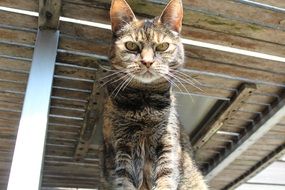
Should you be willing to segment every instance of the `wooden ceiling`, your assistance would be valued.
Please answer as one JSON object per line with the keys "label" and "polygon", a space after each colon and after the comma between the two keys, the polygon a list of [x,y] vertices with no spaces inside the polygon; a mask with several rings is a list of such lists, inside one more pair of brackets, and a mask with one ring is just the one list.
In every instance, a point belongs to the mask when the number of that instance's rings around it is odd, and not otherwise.
{"label": "wooden ceiling", "polygon": [[[285,116],[277,121],[263,133],[262,137],[258,139],[239,154],[235,154],[237,149],[247,143],[247,140],[265,126],[266,122],[284,108],[285,68],[285,62],[266,59],[197,46],[185,44],[185,50],[186,60],[184,73],[194,77],[202,84],[197,84],[203,91],[186,84],[186,88],[192,94],[217,100],[217,103],[209,114],[194,132],[190,134],[197,162],[208,179],[211,189],[231,189],[244,181],[271,162],[284,150],[285,142]],[[64,21],[60,21],[60,38],[56,63],[51,100],[42,183],[42,188],[62,187],[100,188],[101,165],[100,124],[100,99],[103,95],[97,84],[101,77],[100,65],[108,66],[107,56],[111,37],[111,30],[93,26]],[[279,9],[256,5],[240,0],[184,0],[183,38],[193,40],[258,52],[285,58],[285,12]],[[0,189],[6,189],[23,101],[38,28],[38,17],[9,11],[0,10]],[[110,1],[104,0],[62,0],[61,16],[93,22],[109,24],[109,13]],[[142,17],[153,17],[161,12],[167,1],[137,1],[128,1],[136,14]],[[0,0],[0,6],[38,12],[38,0]],[[283,1],[269,0],[255,1],[279,7],[285,7]],[[237,155],[229,164],[225,164],[226,159]],[[213,172],[219,167],[221,172]],[[176,92],[181,93],[177,87]]]}

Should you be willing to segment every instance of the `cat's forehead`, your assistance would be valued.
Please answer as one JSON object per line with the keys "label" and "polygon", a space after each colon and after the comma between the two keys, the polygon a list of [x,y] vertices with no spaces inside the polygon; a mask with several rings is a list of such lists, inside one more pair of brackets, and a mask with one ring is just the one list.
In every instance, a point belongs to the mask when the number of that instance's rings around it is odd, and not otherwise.
{"label": "cat's forehead", "polygon": [[130,25],[128,25],[121,39],[125,41],[126,40],[147,42],[154,43],[160,43],[163,41],[171,41],[176,39],[176,36],[165,28],[162,24],[158,22],[156,18],[154,19],[146,19],[133,21]]}

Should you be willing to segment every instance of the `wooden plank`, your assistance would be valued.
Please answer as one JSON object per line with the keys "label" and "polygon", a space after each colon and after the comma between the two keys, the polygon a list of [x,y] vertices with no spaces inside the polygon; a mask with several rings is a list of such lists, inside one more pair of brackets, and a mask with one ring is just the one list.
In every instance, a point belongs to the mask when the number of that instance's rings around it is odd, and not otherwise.
{"label": "wooden plank", "polygon": [[[0,25],[8,26],[13,28],[29,30],[36,32],[38,27],[37,24],[38,20],[37,17],[21,14],[16,13],[12,13],[7,11],[0,10]],[[30,1],[23,1],[26,2],[32,2]],[[0,2],[0,3],[1,4],[3,1]],[[38,12],[38,9],[37,10]]]}
{"label": "wooden plank", "polygon": [[270,152],[266,157],[261,160],[255,165],[253,166],[249,169],[245,170],[245,173],[237,179],[236,179],[230,183],[226,186],[226,189],[233,189],[249,179],[257,174],[269,165],[271,164],[283,155],[284,155],[285,151],[285,142],[284,144],[270,151]]}
{"label": "wooden plank", "polygon": [[2,118],[12,118],[16,119],[20,117],[21,113],[19,112],[7,110],[1,109],[0,112],[0,114]]}
{"label": "wooden plank", "polygon": [[267,106],[263,105],[250,104],[246,103],[248,104],[244,104],[240,109],[242,110],[254,112],[263,112],[266,108],[267,110]]}
{"label": "wooden plank", "polygon": [[[50,130],[49,128],[47,137],[51,139],[57,139],[68,140],[72,140],[77,141],[78,137],[79,137],[79,133],[75,132],[65,132],[65,133],[61,131],[55,130]],[[76,146],[74,145],[72,144],[72,146]]]}
{"label": "wooden plank", "polygon": [[16,0],[1,0],[0,5],[1,6],[9,7],[11,8],[22,9],[32,11],[38,12],[39,8],[37,7],[39,7],[38,2],[37,0],[31,0],[27,1],[23,0],[18,1]]}
{"label": "wooden plank", "polygon": [[76,182],[73,181],[75,180],[68,180],[60,179],[62,180],[54,179],[47,179],[43,178],[42,186],[47,187],[48,190],[52,190],[52,188],[59,189],[56,187],[70,188],[77,187],[90,189],[93,188],[97,189],[98,185],[98,181],[97,183],[95,180],[88,183],[84,182],[80,183]]}
{"label": "wooden plank", "polygon": [[78,24],[70,22],[61,21],[60,26],[61,34],[62,32],[62,37],[69,38],[78,38],[82,40],[87,40],[99,43],[103,43],[102,42],[109,44],[111,43],[112,35],[111,30],[104,29],[91,26]]}
{"label": "wooden plank", "polygon": [[244,68],[249,70],[253,70],[264,71],[279,74],[285,74],[285,68],[284,63],[275,61],[271,61],[259,58],[252,57],[248,56],[240,55],[232,53],[227,53],[220,51],[212,49],[197,47],[188,45],[184,45],[186,51],[185,54],[188,57],[193,58],[222,63],[226,63],[229,65],[239,67],[242,69]]}
{"label": "wooden plank", "polygon": [[52,91],[52,96],[56,96],[65,98],[69,98],[79,100],[86,100],[86,102],[88,98],[90,93],[88,92],[77,91],[68,89],[62,89],[58,87],[54,87]]}
{"label": "wooden plank", "polygon": [[[186,10],[189,6],[193,9],[199,9],[208,14],[215,14],[219,13],[219,16],[226,18],[230,18],[234,20],[240,20],[244,22],[249,22],[264,25],[268,24],[269,25],[282,28],[285,26],[280,23],[280,19],[281,20],[285,18],[285,16],[283,13],[255,6],[249,6],[245,4],[243,4],[233,0],[230,1],[224,0],[215,1],[211,0],[206,0],[202,1],[196,0],[192,0],[194,1],[189,1],[183,2],[186,7]],[[262,19],[260,16],[262,13],[264,16]]]}
{"label": "wooden plank", "polygon": [[13,70],[27,72],[31,69],[30,68],[31,62],[26,60],[21,60],[11,59],[3,57],[0,57],[0,69],[3,70]]}
{"label": "wooden plank", "polygon": [[51,100],[51,104],[49,105],[53,106],[66,107],[64,108],[78,109],[85,110],[86,104],[86,102],[71,100],[73,99],[67,100],[69,99],[58,99],[61,97],[52,97]]}
{"label": "wooden plank", "polygon": [[80,128],[82,127],[78,127],[68,126],[58,124],[50,123],[49,122],[48,129],[51,130],[59,130],[69,132],[77,133],[79,134],[80,132]]}
{"label": "wooden plank", "polygon": [[34,31],[29,31],[17,30],[10,28],[5,28],[0,26],[0,32],[1,40],[8,42],[12,42],[21,43],[29,45],[33,45],[35,44],[36,34]]}
{"label": "wooden plank", "polygon": [[61,0],[39,0],[39,14],[38,25],[40,29],[58,30],[56,29],[58,29],[60,13],[61,9]]}
{"label": "wooden plank", "polygon": [[217,44],[225,46],[237,48],[252,51],[259,52],[272,55],[280,56],[284,56],[284,53],[283,53],[285,49],[283,45],[275,44],[276,43],[265,42],[261,40],[257,40],[250,38],[243,37],[236,35],[226,33],[222,33],[222,31],[213,31],[205,29],[189,27],[189,29],[184,26],[182,30],[182,37],[189,39],[194,40],[205,42],[213,44]]}
{"label": "wooden plank", "polygon": [[[213,31],[197,28],[190,27],[186,26],[189,28],[183,28],[182,33],[182,37],[189,38],[189,39],[202,41],[210,43],[217,44],[239,48],[260,52],[266,53],[279,56],[283,56],[285,50],[284,46],[278,45],[279,44],[268,43],[261,41],[256,40],[223,33],[223,34]],[[60,31],[61,29],[62,34],[92,41],[99,43],[105,43],[110,44],[112,34],[110,30],[102,29],[90,26],[86,26],[82,27],[82,25],[66,22],[61,22]]]}
{"label": "wooden plank", "polygon": [[22,103],[23,101],[24,95],[21,93],[16,93],[4,91],[0,91],[0,100],[3,101],[18,103]]}
{"label": "wooden plank", "polygon": [[70,88],[88,91],[91,91],[92,89],[93,82],[83,81],[81,81],[73,79],[60,78],[60,76],[56,76],[54,77],[53,86],[54,86]]}
{"label": "wooden plank", "polygon": [[[233,35],[224,33],[222,29],[216,32],[213,29],[207,30],[207,27],[204,27],[203,24],[208,25],[213,25],[212,27],[225,25],[228,23],[216,23],[214,18],[210,17],[211,18],[207,20],[212,24],[207,23],[203,18],[202,21],[198,19],[193,19],[192,25],[195,27],[189,26],[184,26],[183,33],[184,36],[189,36],[191,39],[204,41],[218,44],[231,46],[261,52],[282,56],[285,48],[276,44],[264,43],[264,39],[268,39],[268,36],[259,39],[261,40],[259,41],[248,38],[238,37],[242,34]],[[98,2],[86,2],[79,2],[87,4],[86,6],[73,5],[71,11],[70,15],[79,15],[78,12],[73,12],[79,10],[79,12],[83,12],[84,17],[80,19],[86,20],[90,20],[87,18],[96,18],[92,21],[99,22],[103,22],[109,24],[109,17],[108,12],[95,7],[109,7],[109,4],[102,3]],[[24,25],[29,25],[28,28],[36,28],[36,19],[34,18],[34,21],[20,22],[16,19],[14,15],[10,16],[10,18],[4,17],[4,15],[1,15],[0,19],[3,18],[3,23],[11,22],[17,25],[26,26]],[[61,33],[75,34],[74,36],[81,34],[80,37],[86,31],[90,31],[90,27],[86,27],[79,29],[80,25],[77,25],[78,27],[71,30],[69,29],[74,27],[68,27],[64,26]],[[26,1],[20,0],[22,1],[17,1],[9,2],[9,7],[31,7],[26,9],[37,11],[39,7],[31,5],[26,5]],[[158,14],[162,9],[163,6],[160,6],[161,10],[156,10],[157,13],[151,13],[154,14]],[[103,14],[103,16],[98,16],[102,19],[97,19],[96,14]],[[239,32],[243,33],[243,30],[237,26],[236,26]],[[137,10],[142,14],[147,9]],[[212,4],[218,4],[223,2],[212,2]],[[25,15],[22,15],[22,19],[27,19]],[[198,1],[198,4],[204,4],[206,3]],[[90,36],[97,36],[85,33],[88,35],[90,40]],[[34,0],[31,4],[38,4]],[[69,11],[68,5],[67,5],[66,11]],[[193,17],[190,14],[190,22]],[[229,24],[228,27],[233,28],[231,24]],[[95,34],[92,31],[87,33]],[[237,9],[237,11],[244,10],[242,9]],[[106,32],[109,36],[110,31]],[[260,15],[256,13],[252,15]],[[260,10],[264,13],[263,9]],[[272,18],[270,17],[263,17],[266,18]],[[283,42],[280,39],[279,42]],[[194,4],[197,3],[195,0]],[[31,22],[33,24],[31,27]],[[252,32],[255,34],[255,31]],[[65,32],[70,31],[72,32]],[[98,34],[103,32],[97,33]]]}
{"label": "wooden plank", "polygon": [[60,148],[62,149],[51,147],[53,146],[46,146],[45,155],[51,155],[62,156],[69,157],[73,157],[74,153],[74,150],[72,149],[68,149],[64,148],[66,149]]}
{"label": "wooden plank", "polygon": [[[110,47],[110,43],[107,42],[110,41],[102,38],[99,42],[99,40],[93,40],[76,38],[64,36],[61,36],[59,46],[60,49],[83,52],[90,53],[95,53],[99,55],[108,55],[108,54]],[[111,39],[111,35],[110,37],[107,39]]]}
{"label": "wooden plank", "polygon": [[[282,94],[282,98],[283,97],[280,101],[276,102],[275,101],[273,105],[273,109],[269,112],[261,119],[256,121],[257,122],[253,126],[246,134],[241,136],[238,141],[233,144],[230,149],[226,151],[223,155],[224,156],[216,159],[220,161],[218,162],[214,162],[214,167],[210,166],[208,170],[209,171],[206,177],[207,179],[211,179],[227,167],[243,153],[248,149],[254,144],[258,142],[262,137],[280,121],[280,119],[284,117],[284,94]],[[274,141],[278,141],[278,139],[274,139]],[[284,138],[282,140],[283,144],[284,142]],[[269,139],[270,142],[273,139]],[[263,142],[265,141],[264,139]]]}
{"label": "wooden plank", "polygon": [[1,126],[10,127],[18,126],[19,122],[19,118],[6,118],[1,115],[0,122],[0,124]]}
{"label": "wooden plank", "polygon": [[[16,82],[20,82],[27,81],[28,77],[29,76],[25,73],[18,73],[9,71],[1,70],[0,71],[0,79],[4,80],[8,80]],[[4,81],[2,84],[4,85],[3,83],[5,83]]]}
{"label": "wooden plank", "polygon": [[273,102],[277,100],[277,96],[270,95],[260,94],[254,94],[253,92],[252,96],[251,96],[246,100],[250,102],[255,102],[253,101],[257,102],[268,103],[268,104]]}
{"label": "wooden plank", "polygon": [[85,79],[94,80],[95,76],[95,70],[89,70],[80,68],[64,66],[62,65],[56,65],[55,71],[55,75],[63,76],[68,77],[72,77],[81,79]]}
{"label": "wooden plank", "polygon": [[284,140],[282,137],[281,139],[277,138],[266,138],[266,137],[261,140],[263,141],[258,141],[257,144],[259,145],[263,144],[263,145],[267,144],[274,145],[278,145],[283,143],[284,141]]}
{"label": "wooden plank", "polygon": [[5,55],[13,57],[27,58],[31,59],[32,57],[33,52],[33,48],[29,47],[25,47],[17,45],[8,44],[0,43],[0,53],[3,55]]}
{"label": "wooden plank", "polygon": [[[98,65],[104,65],[103,61],[95,57],[93,57],[85,55],[76,55],[69,52],[58,52],[57,57],[57,62],[65,63],[78,66],[81,66],[94,68],[98,68]],[[107,61],[107,59],[105,62],[105,66]]]}
{"label": "wooden plank", "polygon": [[50,114],[54,115],[58,115],[70,117],[84,118],[85,112],[81,110],[71,110],[67,108],[61,107],[56,107],[52,106],[51,108],[50,106]]}
{"label": "wooden plank", "polygon": [[49,123],[53,123],[67,125],[71,125],[80,127],[82,126],[82,122],[81,120],[77,120],[64,118],[56,117],[51,117],[50,115],[49,119]]}
{"label": "wooden plank", "polygon": [[0,109],[4,108],[8,109],[13,110],[21,111],[22,107],[22,104],[20,104],[12,102],[8,102],[0,101]]}
{"label": "wooden plank", "polygon": [[70,163],[77,164],[79,165],[83,163],[95,165],[95,164],[98,165],[100,164],[100,160],[98,159],[84,159],[79,162],[74,162],[74,158],[71,157],[57,156],[46,155],[45,158],[45,162],[54,163],[54,162],[58,163],[62,162],[60,163]]}
{"label": "wooden plank", "polygon": [[79,173],[79,175],[82,174],[84,175],[84,172],[86,176],[86,174],[91,172],[92,173],[96,176],[96,168],[97,170],[99,166],[98,165],[94,165],[82,163],[80,164],[76,162],[72,163],[64,163],[58,162],[57,164],[55,163],[47,163],[46,161],[44,168],[46,173],[47,172],[52,172],[60,174],[68,174],[72,173],[74,174]]}
{"label": "wooden plank", "polygon": [[[281,31],[263,27],[259,25],[248,22],[246,20],[238,19],[234,20],[230,18],[219,16],[215,16],[219,13],[208,15],[206,14],[198,8],[195,11],[195,7],[187,10],[188,14],[184,16],[183,23],[186,25],[193,26],[197,28],[201,28],[213,31],[217,31],[256,39],[278,43],[283,43],[285,36],[285,34]],[[69,17],[97,22],[110,23],[105,19],[109,17],[108,12],[101,8],[107,7],[108,10],[110,6],[110,2],[105,0],[90,1],[74,0],[74,4],[63,0],[63,9],[62,14],[67,17]],[[130,5],[136,14],[141,15],[155,16],[159,15],[163,9],[165,5],[149,3],[145,2],[137,1],[129,1]],[[262,14],[263,10],[262,8],[259,12]],[[224,3],[224,2],[220,4],[224,7]],[[274,33],[274,38],[271,34]],[[255,15],[256,13],[250,13]],[[271,13],[275,15],[275,12]],[[272,18],[272,15],[269,17]]]}
{"label": "wooden plank", "polygon": [[186,69],[190,69],[194,70],[198,73],[208,72],[213,74],[216,75],[223,75],[227,77],[230,77],[235,78],[242,81],[242,80],[254,83],[261,83],[269,85],[277,86],[282,87],[284,86],[285,81],[284,75],[281,75],[273,73],[269,73],[265,71],[261,71],[252,69],[247,69],[239,67],[234,67],[226,63],[218,62],[214,62],[189,58],[188,58],[186,63],[185,64]]}
{"label": "wooden plank", "polygon": [[62,139],[51,137],[47,137],[47,143],[57,144],[63,146],[75,146],[76,142],[76,140],[68,139],[63,139],[62,137]]}
{"label": "wooden plank", "polygon": [[285,8],[285,2],[281,0],[256,0],[254,1],[258,2],[274,6],[282,8]]}
{"label": "wooden plank", "polygon": [[[74,148],[58,147],[48,144],[46,147],[45,155],[51,156],[64,157],[68,157],[74,159]],[[99,159],[100,152],[97,151],[97,152],[90,154],[92,153],[88,152],[85,158],[86,159]],[[82,162],[82,160],[79,161]]]}
{"label": "wooden plank", "polygon": [[[1,90],[10,91],[25,92],[26,87],[26,83],[17,82],[9,81],[4,81],[0,80],[0,88]],[[19,78],[18,74],[16,79],[13,78],[13,80],[18,81],[16,80],[21,81]],[[11,75],[10,72],[8,77],[7,76],[7,75],[3,77],[9,78],[11,79]],[[4,73],[2,72],[2,74],[6,74]],[[0,73],[1,75],[1,70]]]}
{"label": "wooden plank", "polygon": [[256,86],[252,84],[243,84],[239,89],[239,93],[234,97],[232,99],[228,106],[213,120],[212,124],[208,127],[203,130],[199,131],[199,134],[195,137],[194,138],[194,150],[198,150],[222,127],[224,122],[225,122],[229,119],[235,114],[235,110],[237,110],[242,106],[241,102],[247,99],[252,93],[256,88]]}

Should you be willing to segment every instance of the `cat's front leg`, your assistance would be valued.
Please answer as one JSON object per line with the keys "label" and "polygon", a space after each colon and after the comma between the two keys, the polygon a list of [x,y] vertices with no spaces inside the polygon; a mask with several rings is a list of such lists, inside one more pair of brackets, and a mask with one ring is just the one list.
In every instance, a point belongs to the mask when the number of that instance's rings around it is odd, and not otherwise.
{"label": "cat's front leg", "polygon": [[154,174],[155,185],[153,189],[151,190],[176,190],[178,186],[179,178],[180,174],[179,165],[179,156],[181,152],[181,148],[179,144],[178,143],[174,143],[172,144],[168,143],[166,144],[161,144],[158,149],[157,154],[158,155],[155,166],[155,176]]}
{"label": "cat's front leg", "polygon": [[126,145],[121,145],[116,147],[117,151],[116,152],[116,160],[115,158],[116,166],[115,171],[116,175],[116,179],[114,183],[114,189],[119,190],[134,190],[136,189],[134,185],[134,176],[132,159],[131,154],[131,147]]}

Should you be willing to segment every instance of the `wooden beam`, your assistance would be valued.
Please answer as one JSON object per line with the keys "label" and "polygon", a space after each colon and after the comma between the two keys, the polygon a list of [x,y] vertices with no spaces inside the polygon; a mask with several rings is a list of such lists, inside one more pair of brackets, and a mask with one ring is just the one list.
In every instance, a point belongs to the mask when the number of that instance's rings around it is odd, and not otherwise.
{"label": "wooden beam", "polygon": [[212,179],[228,166],[245,151],[250,147],[256,142],[278,123],[285,115],[285,94],[283,94],[280,99],[276,101],[269,113],[262,118],[241,138],[228,149],[226,150],[224,154],[217,157],[214,161],[207,169],[205,178],[208,180]]}
{"label": "wooden beam", "polygon": [[283,144],[271,152],[271,153],[261,160],[249,170],[247,171],[241,176],[233,181],[225,187],[224,186],[223,190],[231,190],[235,189],[240,185],[248,180],[257,174],[266,167],[281,157],[285,152],[285,143]]}
{"label": "wooden beam", "polygon": [[57,30],[59,25],[59,20],[61,9],[61,0],[39,0],[39,12],[38,25],[40,29],[48,29]]}
{"label": "wooden beam", "polygon": [[193,138],[193,145],[194,151],[198,151],[205,143],[209,141],[209,140],[224,124],[242,105],[245,100],[249,98],[249,97],[253,92],[256,88],[256,84],[245,83],[243,84],[242,84],[238,91],[237,95],[235,95],[226,107],[221,112],[217,117],[213,119],[211,124],[209,126],[207,125],[202,128]]}
{"label": "wooden beam", "polygon": [[95,138],[102,138],[102,135],[97,136],[99,135],[97,134],[101,134],[102,129],[103,108],[104,104],[105,92],[104,88],[101,87],[100,81],[99,79],[103,77],[103,72],[100,68],[96,74],[95,82],[94,82],[92,91],[90,96],[89,99],[85,116],[83,123],[83,126],[81,130],[79,142],[78,142],[75,153],[74,158],[78,161],[83,158],[84,158],[88,151]]}

